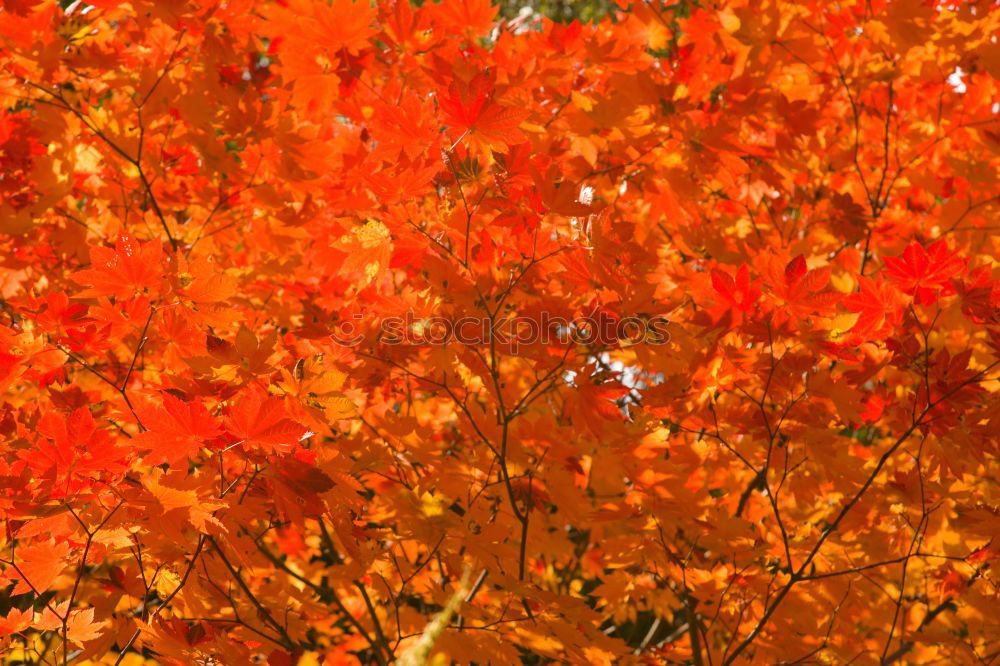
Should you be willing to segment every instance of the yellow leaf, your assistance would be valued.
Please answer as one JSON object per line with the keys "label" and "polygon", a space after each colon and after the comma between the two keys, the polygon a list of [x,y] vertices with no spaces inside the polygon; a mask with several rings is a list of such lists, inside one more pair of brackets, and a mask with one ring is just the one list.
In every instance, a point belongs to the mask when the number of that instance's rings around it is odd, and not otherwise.
{"label": "yellow leaf", "polygon": [[83,610],[77,611],[70,615],[66,624],[66,633],[70,641],[78,644],[98,638],[101,634],[100,630],[104,622],[94,622],[94,608],[88,608]]}
{"label": "yellow leaf", "polygon": [[571,97],[574,105],[581,110],[587,112],[592,110],[594,103],[594,99],[572,90]]}
{"label": "yellow leaf", "polygon": [[723,11],[719,12],[718,16],[723,29],[730,33],[734,33],[740,29],[741,25],[741,21],[729,7]]}
{"label": "yellow leaf", "polygon": [[832,341],[836,341],[853,328],[859,317],[860,313],[850,313],[837,316],[832,321],[830,330],[827,337]]}

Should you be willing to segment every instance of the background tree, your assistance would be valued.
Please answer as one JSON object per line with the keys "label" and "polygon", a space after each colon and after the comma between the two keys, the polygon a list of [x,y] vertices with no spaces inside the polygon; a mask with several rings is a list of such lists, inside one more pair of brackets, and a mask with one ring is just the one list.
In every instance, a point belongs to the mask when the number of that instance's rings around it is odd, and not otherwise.
{"label": "background tree", "polygon": [[611,0],[585,0],[581,1],[563,0],[509,0],[498,3],[501,16],[508,19],[514,19],[520,14],[530,11],[539,13],[557,22],[569,22],[576,20],[585,22],[600,20],[607,17],[613,20],[615,16],[612,10],[616,9],[616,3]]}
{"label": "background tree", "polygon": [[484,0],[427,3],[285,0],[74,2],[7,0],[0,5],[0,392],[1,644],[7,663],[390,664],[411,647],[463,663],[990,663],[999,653],[994,573],[998,519],[998,202],[1000,14],[994,2],[620,2],[570,23],[504,13]]}

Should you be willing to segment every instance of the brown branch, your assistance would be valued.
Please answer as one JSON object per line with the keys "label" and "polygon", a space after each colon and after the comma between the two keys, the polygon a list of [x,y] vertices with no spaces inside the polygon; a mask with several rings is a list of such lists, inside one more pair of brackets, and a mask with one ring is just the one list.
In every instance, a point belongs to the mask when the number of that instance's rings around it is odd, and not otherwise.
{"label": "brown branch", "polygon": [[[395,656],[385,636],[375,608],[363,584],[359,581],[353,582],[360,592],[371,617],[377,640],[376,643],[372,644],[376,659],[381,664],[387,664],[394,660]],[[386,653],[384,658],[381,654],[382,650]]]}
{"label": "brown branch", "polygon": [[141,163],[141,150],[144,132],[139,114],[140,136],[138,157],[133,157],[113,141],[100,129],[93,124],[88,117],[69,103],[61,93],[54,92],[38,84],[22,79],[25,84],[57,100],[60,103],[52,105],[76,116],[84,126],[113,150],[117,154],[136,169],[147,196],[165,232],[172,248],[175,252],[178,247],[178,243],[171,233],[165,217],[152,190],[152,186],[146,175]]}
{"label": "brown branch", "polygon": [[935,401],[930,401],[918,417],[911,425],[882,455],[862,486],[844,506],[836,517],[822,533],[816,543],[801,564],[767,607],[758,623],[722,664],[726,666],[734,662],[741,653],[752,644],[792,589],[803,580],[805,571],[812,562],[827,540],[837,529],[846,516],[860,501],[874,482],[887,462],[917,428],[923,424],[924,417],[939,404],[945,401],[958,391],[987,373],[1000,363],[995,361],[971,378],[958,384]]}
{"label": "brown branch", "polygon": [[[322,602],[334,604],[347,622],[353,626],[366,641],[370,644],[375,655],[380,664],[386,663],[379,653],[377,641],[373,639],[364,627],[349,611],[341,601],[335,590],[328,586],[317,584],[291,569],[283,560],[271,553],[269,549],[257,540],[253,541],[260,552],[275,566],[311,589]],[[392,651],[388,649],[388,644],[384,644],[388,654],[392,656]]]}
{"label": "brown branch", "polygon": [[289,649],[294,649],[295,643],[289,635],[285,627],[275,620],[270,610],[259,601],[242,577],[239,572],[230,562],[214,537],[208,535],[207,539],[211,544],[232,577],[251,603],[257,610],[264,622],[277,631],[281,638],[282,645]]}
{"label": "brown branch", "polygon": [[[199,536],[197,547],[181,579],[176,587],[152,613],[150,619],[156,616],[160,611],[168,606],[185,585],[198,560],[207,539],[206,535],[203,534]],[[114,666],[119,666],[124,659],[126,654],[140,634],[140,630],[136,629],[132,636],[121,650]]]}

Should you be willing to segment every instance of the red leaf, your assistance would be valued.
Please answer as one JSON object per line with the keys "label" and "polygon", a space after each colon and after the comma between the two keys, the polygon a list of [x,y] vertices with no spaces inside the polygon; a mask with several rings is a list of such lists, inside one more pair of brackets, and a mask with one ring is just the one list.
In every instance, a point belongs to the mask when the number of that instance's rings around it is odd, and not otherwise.
{"label": "red leaf", "polygon": [[91,268],[76,272],[70,277],[78,283],[89,287],[76,295],[81,298],[107,295],[122,299],[126,299],[144,291],[157,292],[163,281],[163,273],[161,265],[163,254],[161,245],[154,241],[140,243],[126,233],[122,233],[116,242],[114,250],[104,247],[92,247],[90,252]]}
{"label": "red leaf", "polygon": [[914,295],[918,304],[931,304],[936,302],[942,289],[946,294],[954,291],[949,281],[964,270],[967,261],[956,253],[950,253],[944,240],[939,240],[925,248],[915,241],[908,246],[901,257],[885,257],[885,273],[889,280],[897,284],[905,294]]}
{"label": "red leaf", "polygon": [[260,388],[253,388],[244,394],[243,398],[236,406],[231,407],[225,421],[225,426],[228,432],[248,447],[259,447],[270,453],[290,450],[302,439],[306,429],[298,423],[287,417],[283,401],[275,397],[267,396]]}
{"label": "red leaf", "polygon": [[185,460],[205,445],[207,441],[216,438],[221,432],[215,420],[200,402],[185,402],[168,393],[162,393],[163,407],[141,408],[139,412],[143,423],[149,430],[139,435],[135,440],[138,447],[150,449],[145,459],[149,464],[159,464],[165,462],[173,466]]}
{"label": "red leaf", "polygon": [[716,291],[732,306],[736,309],[743,312],[750,312],[760,295],[760,290],[751,285],[749,267],[743,263],[738,270],[735,279],[727,273],[719,269],[712,269],[711,274],[712,284]]}
{"label": "red leaf", "polygon": [[785,274],[786,282],[791,285],[797,283],[807,271],[807,265],[803,255],[799,255],[788,263],[785,269]]}

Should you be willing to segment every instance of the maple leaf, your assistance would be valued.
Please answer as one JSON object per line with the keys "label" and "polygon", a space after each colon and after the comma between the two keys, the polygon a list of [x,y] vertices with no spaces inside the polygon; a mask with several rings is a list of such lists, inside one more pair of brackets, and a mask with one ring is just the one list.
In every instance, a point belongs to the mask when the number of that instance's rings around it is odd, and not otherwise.
{"label": "maple leaf", "polygon": [[629,389],[625,387],[618,381],[595,382],[591,376],[584,379],[577,378],[578,387],[575,402],[575,415],[595,436],[600,437],[610,422],[621,421],[624,417],[623,409],[617,405],[621,398],[629,393]]}
{"label": "maple leaf", "polygon": [[40,441],[28,463],[40,474],[51,467],[58,486],[71,481],[79,482],[82,477],[100,477],[123,471],[129,452],[127,448],[119,445],[107,430],[98,427],[88,407],[78,407],[67,417],[57,413],[45,413],[38,422],[38,432],[49,441]]}
{"label": "maple leaf", "polygon": [[374,6],[370,3],[359,0],[335,0],[329,3],[316,4],[305,0],[292,0],[288,7],[295,14],[311,14],[316,24],[310,24],[308,33],[321,46],[329,48],[335,52],[343,48],[354,53],[367,46],[370,38],[376,33],[374,22],[376,11]]}
{"label": "maple leaf", "polygon": [[712,269],[710,275],[711,297],[716,299],[716,304],[699,317],[710,328],[728,329],[741,325],[745,317],[756,310],[761,293],[756,281],[751,281],[749,266],[742,264],[734,277],[722,269]]}
{"label": "maple leaf", "polygon": [[156,242],[141,243],[125,232],[118,236],[114,249],[97,246],[90,249],[91,268],[78,271],[70,276],[74,281],[89,288],[78,293],[77,297],[115,296],[120,299],[127,299],[142,293],[158,293],[163,280],[161,265],[163,254],[162,247]]}
{"label": "maple leaf", "polygon": [[921,244],[915,241],[908,245],[901,257],[885,257],[885,273],[889,280],[897,284],[904,293],[914,295],[917,303],[927,305],[936,302],[941,292],[954,293],[950,280],[963,271],[967,262],[955,252],[949,252],[947,244],[943,239],[933,243],[925,249]]}
{"label": "maple leaf", "polygon": [[[322,359],[300,359],[291,372],[285,369],[281,369],[282,381],[276,383],[292,401],[306,407],[293,417],[304,416],[307,423],[323,428],[322,420],[333,422],[355,416],[356,408],[352,402],[341,390],[347,377],[341,372],[324,366]],[[316,419],[316,411],[323,415],[323,419]]]}
{"label": "maple leaf", "polygon": [[283,458],[273,477],[277,482],[274,490],[279,499],[283,500],[286,506],[302,512],[306,515],[317,516],[322,514],[326,508],[319,496],[337,486],[333,479],[315,465],[315,460],[303,455],[304,460],[294,457]]}
{"label": "maple leaf", "polygon": [[401,169],[392,171],[384,170],[367,176],[366,179],[372,190],[382,200],[391,203],[403,201],[420,193],[428,188],[438,170],[437,165],[430,165],[420,169],[415,169],[407,165]]}
{"label": "maple leaf", "polygon": [[[352,57],[369,45],[369,40],[376,32],[373,22],[376,10],[371,3],[354,0],[335,0],[330,3],[315,3],[308,0],[291,0],[267,6],[267,27],[270,33],[276,36],[271,54],[280,57],[280,68],[293,82],[293,101],[299,106],[310,111],[325,111],[341,96],[343,79],[356,76],[357,72],[352,64],[359,62]],[[313,48],[306,49],[290,47],[285,38],[292,35],[310,40]]]}
{"label": "maple leaf", "polygon": [[965,559],[973,565],[979,565],[983,563],[997,558],[1000,554],[996,549],[990,547],[992,542],[978,548]]}
{"label": "maple leaf", "polygon": [[864,410],[860,413],[860,417],[865,421],[871,423],[877,422],[882,415],[889,402],[884,395],[876,392],[868,396],[864,402]]}
{"label": "maple leaf", "polygon": [[518,128],[528,115],[528,111],[521,107],[501,104],[495,100],[493,82],[488,75],[479,72],[469,81],[454,79],[446,91],[439,94],[439,105],[444,113],[447,124],[460,130],[481,153],[491,155],[493,151],[504,152],[511,145],[525,142],[525,136]]}
{"label": "maple leaf", "polygon": [[748,266],[744,264],[738,268],[735,279],[728,273],[719,269],[712,269],[711,274],[712,287],[722,296],[724,300],[736,310],[747,314],[752,311],[760,295],[760,291],[752,285]]}
{"label": "maple leaf", "polygon": [[71,613],[67,619],[66,624],[66,635],[69,640],[78,644],[93,640],[101,636],[101,632],[104,622],[94,622],[95,608],[87,608],[80,610],[76,610]]}
{"label": "maple leaf", "polygon": [[341,81],[335,70],[330,67],[328,57],[319,57],[312,51],[300,49],[283,49],[281,53],[281,71],[294,80],[293,91],[291,100],[294,105],[307,111],[313,112],[332,107],[339,97]]}
{"label": "maple leaf", "polygon": [[411,45],[411,40],[414,47],[427,44],[428,39],[426,32],[429,27],[427,14],[420,7],[416,7],[408,2],[394,2],[393,11],[382,17],[383,30],[389,44],[404,49]]}
{"label": "maple leaf", "polygon": [[31,13],[38,4],[40,4],[40,0],[3,0],[3,6],[4,10],[13,14],[21,16],[26,16]]}
{"label": "maple leaf", "polygon": [[234,406],[230,407],[224,422],[226,430],[244,446],[248,448],[261,448],[267,453],[287,452],[293,449],[306,433],[305,428],[288,417],[283,401],[279,398],[268,396],[261,388],[254,387],[243,393],[240,400]]}
{"label": "maple leaf", "polygon": [[592,194],[592,187],[588,193],[586,186],[575,189],[571,183],[560,181],[557,165],[553,164],[544,176],[534,172],[535,182],[544,205],[552,212],[571,217],[584,217],[597,212],[601,209],[592,203],[588,195]]}
{"label": "maple leaf", "polygon": [[383,270],[388,267],[392,253],[392,243],[388,228],[381,221],[369,220],[363,224],[354,228],[350,233],[344,235],[335,243],[335,247],[347,254],[340,269],[346,273],[360,273],[365,283],[371,282]]}
{"label": "maple leaf", "polygon": [[178,261],[177,288],[182,297],[191,301],[199,306],[203,306],[228,300],[235,292],[237,285],[237,279],[233,276],[220,271],[210,258],[199,258],[193,261],[188,261],[183,255]]}
{"label": "maple leaf", "polygon": [[41,630],[60,631],[63,627],[63,618],[65,618],[66,637],[72,642],[78,644],[93,640],[101,636],[101,629],[105,622],[94,622],[95,608],[78,609],[70,612],[68,600],[59,604],[54,608],[50,605],[46,605],[33,627]]}
{"label": "maple leaf", "polygon": [[543,510],[546,503],[551,502],[551,498],[543,483],[537,479],[520,478],[512,481],[512,486],[515,498],[524,503],[530,503],[537,510]]}
{"label": "maple leaf", "polygon": [[15,608],[11,608],[6,615],[0,619],[0,636],[7,636],[13,634],[18,634],[26,629],[31,625],[33,617],[33,612],[31,608],[26,609],[22,611]]}
{"label": "maple leaf", "polygon": [[143,479],[143,486],[149,495],[142,500],[148,507],[148,516],[157,516],[160,528],[170,532],[171,537],[178,541],[182,540],[182,528],[188,524],[204,534],[210,526],[224,528],[213,514],[225,505],[216,498],[212,498],[212,490],[206,490],[196,477],[189,477],[182,473],[165,474],[162,469],[156,469]]}
{"label": "maple leaf", "polygon": [[[371,158],[375,160],[384,159],[396,163],[402,153],[414,167],[419,163],[420,158],[428,154],[436,153],[440,140],[440,134],[430,101],[408,90],[400,91],[401,98],[397,104],[387,104],[380,101],[375,108],[374,119],[378,127],[378,145],[374,147]],[[406,176],[424,183],[418,167],[415,174]],[[400,7],[406,3],[397,3]]]}
{"label": "maple leaf", "polygon": [[221,366],[214,373],[219,380],[230,381],[238,378],[245,382],[251,381],[256,377],[273,371],[271,360],[275,353],[275,345],[277,341],[277,332],[273,330],[259,338],[245,324],[241,324],[232,343],[212,335],[206,336],[205,347],[213,366]]}
{"label": "maple leaf", "polygon": [[972,270],[964,280],[953,280],[952,284],[961,298],[963,314],[972,319],[983,322],[990,320],[1000,308],[1000,284],[992,278],[991,266],[985,265]]}
{"label": "maple leaf", "polygon": [[840,295],[831,291],[824,291],[830,282],[831,268],[823,267],[810,270],[803,255],[798,255],[782,267],[780,257],[771,254],[766,261],[762,272],[766,279],[766,284],[777,298],[783,301],[782,313],[786,312],[797,318],[804,318],[814,314],[829,316],[835,311],[835,305],[840,299]]}
{"label": "maple leaf", "polygon": [[143,406],[138,410],[147,431],[139,434],[134,440],[137,447],[149,450],[144,459],[150,464],[166,463],[173,467],[183,463],[209,442],[221,434],[221,428],[202,403],[195,401],[186,402],[169,393],[161,393],[162,406]]}
{"label": "maple leaf", "polygon": [[[115,342],[122,339],[128,334],[134,334],[136,322],[143,322],[148,318],[150,311],[150,302],[148,298],[140,296],[125,302],[113,302],[107,295],[97,298],[97,303],[86,309],[88,321],[94,322],[91,328],[95,325],[99,327],[104,337],[87,346],[88,351],[96,351],[110,348]],[[81,345],[75,341],[79,331],[73,331],[71,335],[67,336],[65,344],[71,348]]]}
{"label": "maple leaf", "polygon": [[34,623],[35,628],[46,631],[53,631],[61,629],[62,619],[66,614],[69,609],[69,602],[68,600],[53,606],[47,604]]}
{"label": "maple leaf", "polygon": [[844,299],[844,305],[849,311],[858,313],[858,317],[850,332],[863,339],[878,339],[884,336],[890,327],[901,318],[902,301],[899,292],[892,285],[885,281],[877,282],[862,275],[859,279],[860,291],[851,295]]}
{"label": "maple leaf", "polygon": [[87,307],[78,303],[72,303],[66,293],[53,291],[47,294],[44,302],[38,302],[38,310],[35,317],[38,322],[48,328],[62,328],[68,331],[79,328],[84,324],[88,311]]}
{"label": "maple leaf", "polygon": [[18,548],[15,555],[15,562],[18,568],[11,567],[4,572],[4,577],[16,584],[12,594],[23,594],[29,592],[34,592],[39,595],[47,591],[66,566],[66,561],[70,548],[67,543],[50,540]]}
{"label": "maple leaf", "polygon": [[437,3],[431,6],[431,16],[433,21],[448,31],[477,36],[486,34],[492,26],[494,20],[499,10],[497,6],[489,0],[455,0],[447,3]]}

